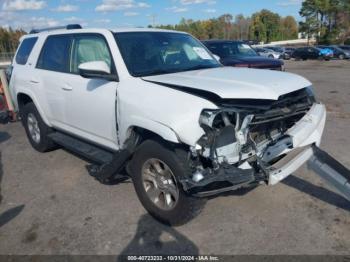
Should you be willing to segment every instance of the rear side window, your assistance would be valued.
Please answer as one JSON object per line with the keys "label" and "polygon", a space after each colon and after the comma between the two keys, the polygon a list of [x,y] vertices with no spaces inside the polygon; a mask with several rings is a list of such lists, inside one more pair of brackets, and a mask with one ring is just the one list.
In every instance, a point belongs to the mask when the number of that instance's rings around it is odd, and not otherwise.
{"label": "rear side window", "polygon": [[37,68],[42,69],[53,71],[62,72],[69,72],[69,60],[71,41],[71,37],[68,35],[57,35],[53,36],[49,36],[46,41],[44,45],[37,63]]}
{"label": "rear side window", "polygon": [[15,59],[16,63],[21,65],[25,65],[27,62],[29,56],[38,38],[36,37],[32,37],[34,38],[27,38],[23,40],[20,46]]}

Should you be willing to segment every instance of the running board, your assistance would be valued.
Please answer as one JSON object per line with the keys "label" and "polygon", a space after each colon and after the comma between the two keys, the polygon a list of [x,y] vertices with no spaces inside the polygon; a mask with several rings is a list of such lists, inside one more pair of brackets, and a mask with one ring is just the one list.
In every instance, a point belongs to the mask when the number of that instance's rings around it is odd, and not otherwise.
{"label": "running board", "polygon": [[329,184],[339,191],[346,199],[350,201],[350,170],[328,154],[317,147],[313,145],[313,155],[308,162],[308,167],[312,170]]}
{"label": "running board", "polygon": [[53,133],[48,135],[54,142],[75,153],[95,163],[102,164],[108,163],[108,162],[112,161],[113,157],[113,153],[96,146],[84,141],[66,134],[59,132]]}

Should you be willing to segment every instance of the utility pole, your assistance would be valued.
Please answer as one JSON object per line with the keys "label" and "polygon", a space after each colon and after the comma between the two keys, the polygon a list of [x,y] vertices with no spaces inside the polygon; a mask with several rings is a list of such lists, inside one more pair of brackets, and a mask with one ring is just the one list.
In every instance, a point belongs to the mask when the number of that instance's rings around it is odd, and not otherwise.
{"label": "utility pole", "polygon": [[157,15],[153,14],[149,16],[151,20],[151,24],[153,28],[156,26],[156,21]]}

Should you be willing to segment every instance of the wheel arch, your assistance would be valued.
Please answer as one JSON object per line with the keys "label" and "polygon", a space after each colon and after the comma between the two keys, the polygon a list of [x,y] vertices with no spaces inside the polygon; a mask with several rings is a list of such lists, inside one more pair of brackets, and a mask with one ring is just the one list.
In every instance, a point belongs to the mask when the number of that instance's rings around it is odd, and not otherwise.
{"label": "wheel arch", "polygon": [[159,123],[156,124],[151,126],[153,127],[142,125],[135,125],[129,126],[126,132],[125,137],[121,142],[123,143],[134,133],[135,133],[142,138],[140,139],[143,141],[150,139],[158,139],[171,143],[176,144],[180,144],[182,143],[179,138],[175,131],[168,127]]}
{"label": "wheel arch", "polygon": [[45,123],[47,125],[51,127],[51,126],[47,118],[39,104],[34,97],[27,93],[22,92],[18,92],[17,94],[17,98],[16,100],[18,109],[21,115],[21,111],[25,105],[29,103],[33,103],[37,109],[41,117]]}

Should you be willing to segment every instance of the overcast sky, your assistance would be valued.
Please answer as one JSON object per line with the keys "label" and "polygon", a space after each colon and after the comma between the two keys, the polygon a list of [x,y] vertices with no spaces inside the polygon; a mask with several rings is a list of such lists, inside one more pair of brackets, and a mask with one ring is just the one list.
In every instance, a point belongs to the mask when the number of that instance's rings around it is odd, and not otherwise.
{"label": "overcast sky", "polygon": [[192,19],[207,19],[213,17],[217,17],[225,13],[229,13],[235,15],[241,13],[245,15],[249,15],[264,8],[269,9],[284,16],[288,15],[292,15],[299,19],[298,12],[300,8],[302,0],[0,0],[0,25],[4,27],[23,28],[27,30],[34,28],[63,25],[70,23],[79,23],[86,27],[103,27],[112,29],[119,27],[144,27],[150,24],[174,24],[179,22],[181,18]]}

